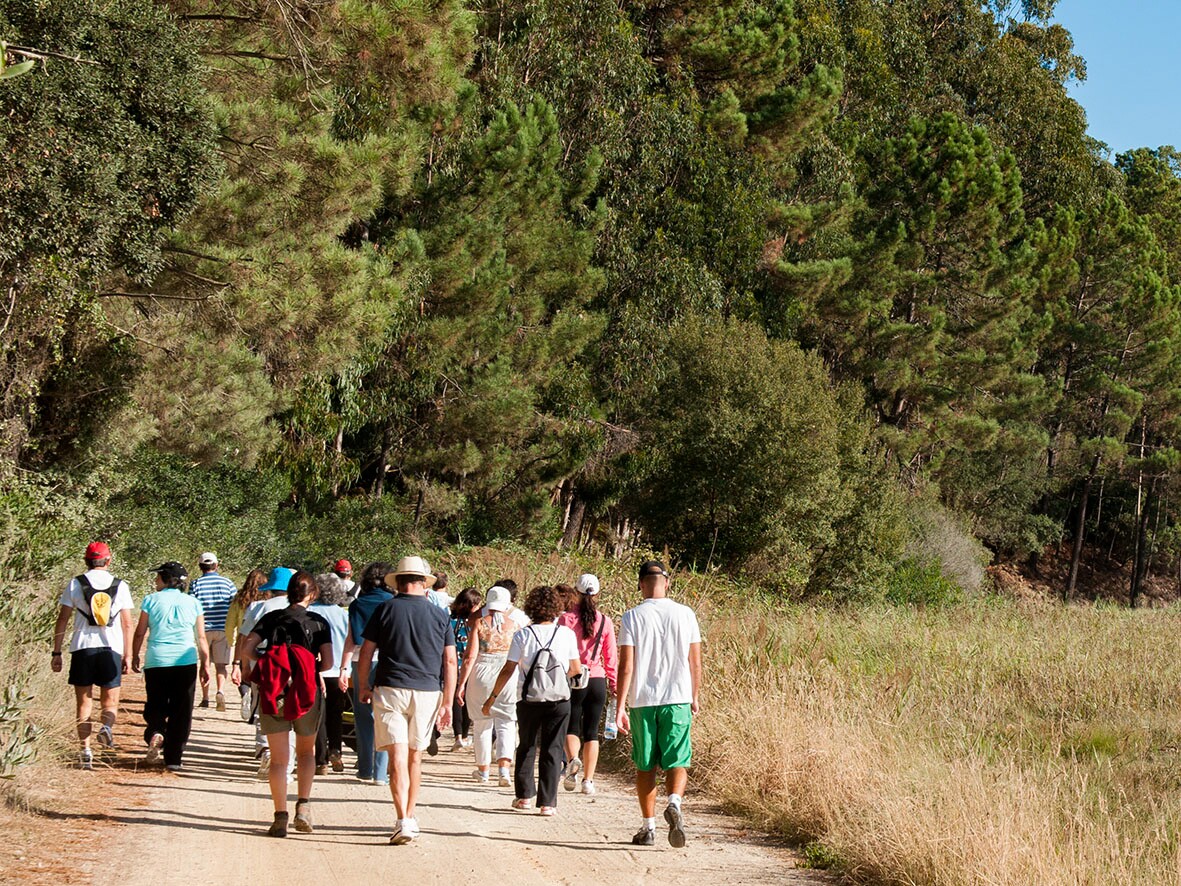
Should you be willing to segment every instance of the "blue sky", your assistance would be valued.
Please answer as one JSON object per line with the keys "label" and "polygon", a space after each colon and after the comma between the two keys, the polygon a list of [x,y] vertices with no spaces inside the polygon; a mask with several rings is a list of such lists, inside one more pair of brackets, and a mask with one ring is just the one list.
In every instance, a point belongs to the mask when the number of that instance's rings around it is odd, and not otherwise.
{"label": "blue sky", "polygon": [[1116,152],[1139,146],[1156,147],[1167,144],[1181,148],[1181,85],[1175,64],[1181,44],[1181,0],[1059,0],[1054,19],[1073,33],[1076,51],[1087,61],[1087,80],[1071,87],[1072,94],[1086,110],[1090,135],[1107,143]]}

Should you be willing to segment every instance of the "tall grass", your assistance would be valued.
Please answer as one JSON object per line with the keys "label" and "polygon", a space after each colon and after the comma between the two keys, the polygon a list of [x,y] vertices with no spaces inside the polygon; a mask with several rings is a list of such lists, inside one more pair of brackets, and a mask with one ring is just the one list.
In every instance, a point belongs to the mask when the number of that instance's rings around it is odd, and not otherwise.
{"label": "tall grass", "polygon": [[723,800],[766,826],[800,840],[818,840],[855,882],[899,884],[1153,884],[1180,883],[1179,853],[1181,725],[1176,706],[1181,667],[1174,653],[1178,619],[1168,612],[1077,608],[1023,609],[1003,602],[928,610],[741,612],[717,607],[706,614],[708,701],[696,727],[696,771]]}

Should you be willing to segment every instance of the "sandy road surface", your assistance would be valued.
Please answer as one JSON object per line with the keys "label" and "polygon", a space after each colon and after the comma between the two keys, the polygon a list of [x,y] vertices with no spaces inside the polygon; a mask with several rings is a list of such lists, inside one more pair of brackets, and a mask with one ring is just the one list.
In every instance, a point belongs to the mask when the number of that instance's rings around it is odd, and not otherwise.
{"label": "sandy road surface", "polygon": [[[794,854],[760,839],[692,793],[686,803],[688,846],[680,851],[669,847],[662,818],[655,848],[639,848],[629,845],[639,819],[633,792],[623,780],[599,774],[597,796],[560,792],[558,816],[549,819],[510,809],[512,788],[480,787],[471,778],[471,751],[446,752],[426,761],[418,815],[423,836],[417,843],[400,847],[387,845],[395,816],[387,789],[353,779],[351,753],[346,750],[346,774],[317,778],[313,798],[316,833],[273,840],[263,835],[272,813],[266,784],[256,779],[250,729],[232,712],[198,709],[183,774],[118,769],[106,771],[117,793],[106,819],[115,830],[102,841],[120,849],[90,864],[91,882],[132,886],[160,886],[201,882],[317,884],[419,883],[604,884],[658,883],[701,884],[825,883],[822,874],[794,869]],[[135,749],[141,703],[128,698],[118,735],[125,752]]]}

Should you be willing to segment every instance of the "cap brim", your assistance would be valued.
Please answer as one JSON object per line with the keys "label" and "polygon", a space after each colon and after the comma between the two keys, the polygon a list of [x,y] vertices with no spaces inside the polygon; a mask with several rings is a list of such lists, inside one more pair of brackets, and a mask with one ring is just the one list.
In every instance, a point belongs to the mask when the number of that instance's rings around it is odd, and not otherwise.
{"label": "cap brim", "polygon": [[485,609],[490,612],[503,612],[508,610],[508,604],[502,603],[491,603],[485,605]]}

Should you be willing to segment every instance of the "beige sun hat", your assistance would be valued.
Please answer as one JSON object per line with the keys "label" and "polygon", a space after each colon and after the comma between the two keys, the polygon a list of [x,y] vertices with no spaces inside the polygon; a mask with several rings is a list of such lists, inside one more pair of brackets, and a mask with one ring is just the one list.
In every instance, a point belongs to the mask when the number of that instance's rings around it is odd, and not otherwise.
{"label": "beige sun hat", "polygon": [[488,611],[493,612],[505,612],[511,607],[511,598],[508,590],[500,586],[494,586],[488,591],[484,608]]}
{"label": "beige sun hat", "polygon": [[404,576],[421,576],[426,587],[432,587],[436,578],[427,562],[424,558],[416,556],[407,556],[400,559],[394,572],[386,574],[385,579],[388,587],[393,587],[397,578]]}

